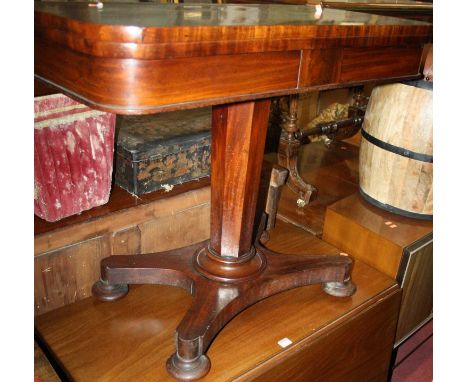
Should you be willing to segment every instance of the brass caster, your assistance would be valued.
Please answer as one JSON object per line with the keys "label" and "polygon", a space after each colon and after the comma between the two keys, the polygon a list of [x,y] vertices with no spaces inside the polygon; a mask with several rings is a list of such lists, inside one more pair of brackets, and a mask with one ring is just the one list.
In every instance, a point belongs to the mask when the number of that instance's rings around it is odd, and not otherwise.
{"label": "brass caster", "polygon": [[303,198],[298,198],[296,202],[298,207],[301,208],[305,207],[306,203],[305,200],[301,199]]}

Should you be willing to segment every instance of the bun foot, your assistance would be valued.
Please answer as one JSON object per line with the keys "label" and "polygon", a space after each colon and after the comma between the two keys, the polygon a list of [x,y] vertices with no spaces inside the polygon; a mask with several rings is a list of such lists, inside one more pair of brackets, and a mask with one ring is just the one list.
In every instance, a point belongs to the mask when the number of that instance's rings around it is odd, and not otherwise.
{"label": "bun foot", "polygon": [[178,356],[177,353],[173,353],[171,357],[166,361],[166,367],[169,373],[174,377],[180,380],[186,381],[190,381],[199,379],[206,375],[210,371],[211,363],[209,359],[206,355],[202,355],[195,359],[190,361],[185,361]]}
{"label": "bun foot", "polygon": [[127,294],[129,289],[127,284],[109,284],[108,282],[101,279],[94,284],[92,288],[92,294],[98,299],[102,301],[113,301],[123,297]]}
{"label": "bun foot", "polygon": [[338,297],[347,297],[352,295],[356,292],[356,287],[354,283],[349,279],[343,282],[327,282],[321,284],[322,288],[327,294]]}

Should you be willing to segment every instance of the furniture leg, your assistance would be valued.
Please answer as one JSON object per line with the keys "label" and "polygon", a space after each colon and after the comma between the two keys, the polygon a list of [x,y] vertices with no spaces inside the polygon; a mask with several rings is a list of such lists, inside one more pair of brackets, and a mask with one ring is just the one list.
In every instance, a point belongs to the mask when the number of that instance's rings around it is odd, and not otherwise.
{"label": "furniture leg", "polygon": [[193,302],[176,331],[176,351],[168,360],[166,365],[169,373],[181,380],[199,379],[210,370],[210,362],[205,353],[216,334],[236,315],[249,306],[267,297],[288,289],[311,284],[321,284],[326,293],[337,296],[351,296],[356,289],[350,278],[353,260],[344,256],[301,256],[277,253],[262,246],[257,239],[253,245],[253,224],[258,193],[270,102],[263,100],[213,107],[211,198],[211,217],[210,240],[184,248],[158,253],[128,256],[112,256],[103,260],[101,264],[102,277],[92,289],[97,298],[106,301],[125,296],[126,284],[155,283],[182,287],[194,296]]}
{"label": "furniture leg", "polygon": [[157,284],[176,286],[183,288],[193,295],[193,302],[176,331],[176,351],[167,362],[168,371],[177,378],[183,380],[199,379],[209,371],[210,362],[205,353],[216,334],[235,316],[249,306],[265,298],[288,289],[309,284],[322,283],[322,287],[327,293],[338,296],[349,296],[356,290],[350,279],[352,262],[348,257],[338,256],[320,256],[316,255],[302,256],[278,253],[267,249],[257,242],[255,246],[256,252],[268,266],[257,278],[228,284],[209,279],[198,273],[193,263],[197,259],[192,254],[204,252],[208,245],[207,241],[184,248],[153,254],[111,256],[102,261],[102,279],[93,288],[94,295],[104,301],[109,301],[108,296],[100,289],[100,285]]}
{"label": "furniture leg", "polygon": [[277,212],[282,188],[286,181],[288,175],[288,171],[283,167],[277,165],[273,165],[271,173],[267,197],[266,201],[265,212],[267,215],[267,221],[265,225],[265,229],[261,233],[260,240],[263,244],[269,240],[269,231],[274,228],[275,225]]}
{"label": "furniture leg", "polygon": [[282,130],[278,150],[278,163],[282,166],[286,167],[289,171],[289,176],[287,182],[288,187],[296,194],[298,195],[297,203],[298,207],[303,207],[316,198],[318,191],[314,186],[305,182],[300,175],[297,166],[299,151],[301,144],[299,140],[295,138],[295,134],[299,129],[297,125],[297,121],[298,95],[290,95],[289,109],[283,118]]}

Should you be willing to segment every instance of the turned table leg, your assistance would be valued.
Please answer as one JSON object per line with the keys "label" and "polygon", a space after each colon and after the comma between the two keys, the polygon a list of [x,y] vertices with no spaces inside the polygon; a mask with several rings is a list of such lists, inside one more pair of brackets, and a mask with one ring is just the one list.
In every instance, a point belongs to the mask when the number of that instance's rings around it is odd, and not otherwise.
{"label": "turned table leg", "polygon": [[297,123],[298,95],[291,95],[289,101],[288,111],[283,115],[282,130],[278,150],[278,161],[279,165],[283,166],[289,170],[289,176],[287,182],[288,187],[297,195],[297,203],[298,207],[304,207],[312,200],[316,198],[318,191],[314,186],[305,182],[300,175],[297,166],[301,142],[295,137],[295,133],[299,130]]}

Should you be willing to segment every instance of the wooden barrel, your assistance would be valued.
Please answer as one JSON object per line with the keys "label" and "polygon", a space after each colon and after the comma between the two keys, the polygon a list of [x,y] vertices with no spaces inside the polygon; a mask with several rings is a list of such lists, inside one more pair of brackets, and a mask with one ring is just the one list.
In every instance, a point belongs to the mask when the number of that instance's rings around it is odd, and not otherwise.
{"label": "wooden barrel", "polygon": [[403,215],[422,219],[431,220],[433,211],[433,153],[432,88],[432,83],[418,81],[413,83],[403,84],[393,84],[385,85],[374,88],[369,101],[361,133],[363,138],[361,142],[359,165],[360,189],[361,195],[370,203],[391,212]]}

